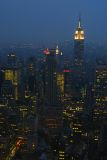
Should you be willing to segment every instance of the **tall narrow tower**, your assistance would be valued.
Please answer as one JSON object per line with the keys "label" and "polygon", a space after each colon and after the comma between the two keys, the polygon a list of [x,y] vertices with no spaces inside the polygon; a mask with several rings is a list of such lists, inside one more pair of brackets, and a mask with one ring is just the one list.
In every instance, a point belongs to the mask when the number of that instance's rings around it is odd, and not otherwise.
{"label": "tall narrow tower", "polygon": [[78,71],[79,70],[80,70],[83,65],[84,57],[84,39],[85,41],[84,31],[81,24],[81,17],[79,17],[79,20],[78,25],[75,32],[74,37],[74,65]]}
{"label": "tall narrow tower", "polygon": [[85,38],[84,31],[81,24],[81,17],[79,17],[78,25],[77,26],[74,36],[74,56],[73,65],[74,71],[73,78],[74,86],[72,86],[76,89],[74,89],[76,93],[76,97],[82,97],[82,94],[84,89],[85,81],[85,77],[84,62],[84,42]]}
{"label": "tall narrow tower", "polygon": [[48,103],[48,105],[55,106],[57,103],[57,78],[56,80],[57,74],[56,75],[57,64],[55,54],[55,50],[52,49],[48,52],[50,53],[46,55],[46,64],[45,71],[46,77],[45,75],[46,83],[46,103]]}

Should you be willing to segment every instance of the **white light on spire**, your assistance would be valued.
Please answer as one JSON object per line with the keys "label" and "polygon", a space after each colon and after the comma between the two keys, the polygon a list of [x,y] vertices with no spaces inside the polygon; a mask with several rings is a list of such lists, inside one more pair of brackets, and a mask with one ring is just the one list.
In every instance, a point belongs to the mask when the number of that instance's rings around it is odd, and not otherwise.
{"label": "white light on spire", "polygon": [[56,55],[60,54],[59,53],[59,48],[57,44],[56,49]]}
{"label": "white light on spire", "polygon": [[81,21],[79,19],[79,24],[78,28],[81,28]]}

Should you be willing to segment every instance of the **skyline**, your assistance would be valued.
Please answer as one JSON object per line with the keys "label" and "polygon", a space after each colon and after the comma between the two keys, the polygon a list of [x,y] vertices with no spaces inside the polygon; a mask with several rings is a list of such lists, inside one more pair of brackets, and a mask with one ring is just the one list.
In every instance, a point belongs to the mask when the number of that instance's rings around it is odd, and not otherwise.
{"label": "skyline", "polygon": [[43,1],[41,0],[22,0],[24,1],[18,0],[19,1],[15,0],[16,1],[11,0],[7,3],[6,0],[0,2],[0,17],[1,21],[0,28],[0,36],[1,34],[0,42],[11,43],[15,43],[24,42],[33,43],[37,42],[46,44],[50,42],[50,43],[63,41],[68,40],[73,40],[75,29],[78,23],[78,17],[81,12],[82,21],[82,25],[85,31],[86,42],[87,41],[96,42],[98,43],[103,42],[101,43],[106,43],[106,36],[105,32],[107,27],[106,16],[106,8],[107,2],[104,0],[103,3],[96,0],[94,2],[86,0],[80,1],[74,1],[66,0],[68,1],[62,0],[56,0],[52,1],[48,0]]}
{"label": "skyline", "polygon": [[76,0],[17,0],[3,1],[1,0],[0,9],[0,18],[1,22],[0,29],[0,160],[107,160],[107,47],[106,32],[107,24],[105,16],[106,14],[106,2],[101,3],[96,0],[92,3],[92,0]]}

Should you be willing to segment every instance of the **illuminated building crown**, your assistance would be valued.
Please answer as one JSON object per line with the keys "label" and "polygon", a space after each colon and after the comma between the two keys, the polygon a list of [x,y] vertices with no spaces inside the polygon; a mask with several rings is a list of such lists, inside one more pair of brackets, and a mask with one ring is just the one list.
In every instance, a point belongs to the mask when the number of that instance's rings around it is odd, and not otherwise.
{"label": "illuminated building crown", "polygon": [[84,31],[81,25],[81,18],[79,18],[79,22],[77,28],[75,32],[74,39],[77,40],[84,40],[85,39],[84,32]]}
{"label": "illuminated building crown", "polygon": [[59,50],[58,44],[56,47],[56,55],[58,55],[60,51]]}

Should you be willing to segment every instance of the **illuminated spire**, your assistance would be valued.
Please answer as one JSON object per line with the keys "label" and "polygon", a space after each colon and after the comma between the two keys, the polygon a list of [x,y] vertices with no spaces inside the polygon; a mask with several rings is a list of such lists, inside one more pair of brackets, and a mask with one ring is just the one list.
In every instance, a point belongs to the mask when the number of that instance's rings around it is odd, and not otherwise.
{"label": "illuminated spire", "polygon": [[84,32],[84,31],[81,25],[81,16],[79,16],[79,19],[78,26],[75,32],[74,39],[77,40],[84,40],[85,39]]}
{"label": "illuminated spire", "polygon": [[59,48],[57,44],[56,49],[56,55],[60,54],[59,53]]}
{"label": "illuminated spire", "polygon": [[79,21],[78,28],[81,28],[81,16],[79,14]]}

